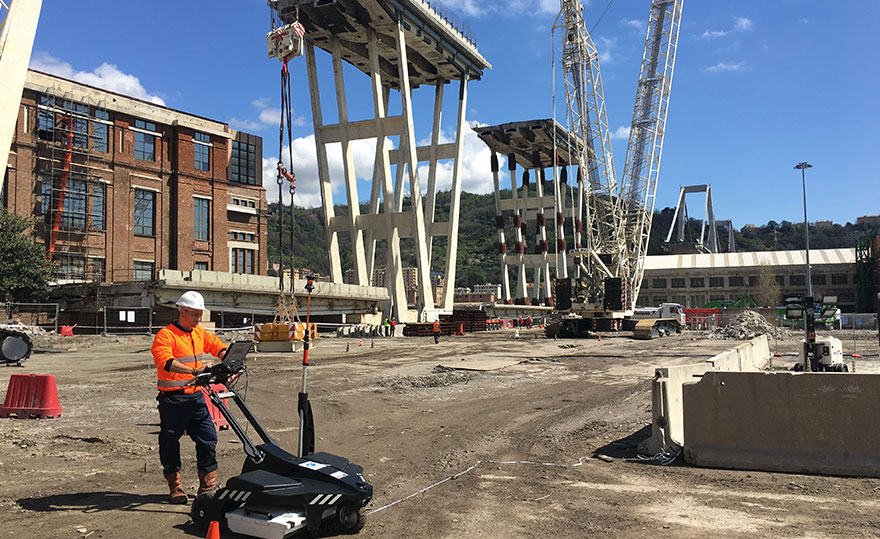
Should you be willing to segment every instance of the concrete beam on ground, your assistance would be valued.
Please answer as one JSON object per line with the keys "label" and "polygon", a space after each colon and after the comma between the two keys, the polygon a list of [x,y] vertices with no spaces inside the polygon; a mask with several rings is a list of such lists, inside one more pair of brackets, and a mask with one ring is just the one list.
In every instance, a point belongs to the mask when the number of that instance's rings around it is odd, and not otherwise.
{"label": "concrete beam on ground", "polygon": [[[148,286],[159,304],[173,305],[184,290],[196,290],[203,294],[210,310],[249,310],[260,313],[273,313],[278,296],[278,277],[195,270],[191,271],[161,270],[157,280]],[[380,311],[390,299],[386,288],[316,281],[312,297],[312,313],[317,315],[326,314],[365,314]],[[293,292],[303,316],[307,293],[305,289],[306,279],[294,279]],[[290,281],[286,278],[284,289],[290,291]]]}

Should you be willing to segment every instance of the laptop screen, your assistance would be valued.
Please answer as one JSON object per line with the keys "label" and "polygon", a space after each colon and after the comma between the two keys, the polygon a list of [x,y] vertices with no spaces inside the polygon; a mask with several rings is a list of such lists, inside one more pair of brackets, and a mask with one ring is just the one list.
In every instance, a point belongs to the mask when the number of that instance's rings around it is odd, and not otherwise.
{"label": "laptop screen", "polygon": [[248,340],[246,341],[236,341],[230,344],[223,359],[224,362],[238,360],[243,361],[253,345],[253,341]]}

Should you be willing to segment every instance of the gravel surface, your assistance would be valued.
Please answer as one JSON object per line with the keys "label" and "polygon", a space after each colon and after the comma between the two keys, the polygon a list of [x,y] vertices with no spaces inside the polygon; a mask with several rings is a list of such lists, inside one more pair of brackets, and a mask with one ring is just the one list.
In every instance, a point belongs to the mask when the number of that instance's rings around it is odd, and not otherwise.
{"label": "gravel surface", "polygon": [[[646,537],[873,537],[880,534],[880,480],[693,468],[678,461],[666,467],[640,461],[635,453],[638,442],[649,435],[651,378],[655,366],[701,361],[735,344],[690,333],[652,341],[637,341],[625,336],[604,334],[602,340],[546,340],[538,329],[521,332],[525,338],[516,342],[507,330],[445,339],[435,346],[431,338],[376,339],[375,348],[350,346],[356,339],[321,338],[310,355],[309,390],[317,427],[317,449],[342,455],[363,466],[376,492],[368,510],[376,510],[457,474],[461,475],[369,516],[361,537],[451,538]],[[131,337],[110,341],[78,342],[72,351],[36,354],[21,368],[0,369],[0,387],[6,387],[11,373],[54,374],[64,410],[62,418],[45,420],[0,419],[0,536],[57,538],[199,537],[188,522],[189,506],[169,506],[158,460],[155,373],[146,337]],[[300,354],[256,354],[248,359],[246,399],[280,445],[295,451],[297,435],[296,397],[301,381]],[[518,364],[491,372],[451,372],[435,369],[440,362],[464,357],[520,360]],[[223,430],[218,447],[221,482],[238,472],[244,459],[241,444],[229,430]],[[193,445],[186,437],[182,440],[185,488],[192,496],[197,485]],[[783,365],[796,353],[797,337],[770,343],[781,355],[773,365]],[[879,354],[875,336],[856,341],[866,364]]]}

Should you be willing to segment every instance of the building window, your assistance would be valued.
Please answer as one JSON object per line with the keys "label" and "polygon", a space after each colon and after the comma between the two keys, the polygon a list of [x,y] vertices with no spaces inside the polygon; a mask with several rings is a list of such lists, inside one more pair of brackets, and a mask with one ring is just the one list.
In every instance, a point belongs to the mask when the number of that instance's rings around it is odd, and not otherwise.
{"label": "building window", "polygon": [[198,261],[194,263],[194,270],[208,271],[209,269],[209,263],[207,262],[198,262]]}
{"label": "building window", "polygon": [[[155,161],[155,145],[156,135],[145,133],[138,131],[134,131],[134,157],[141,160],[150,161]],[[134,124],[135,128],[156,132],[156,125],[151,122],[147,122],[143,120],[135,119]]]}
{"label": "building window", "polygon": [[844,285],[848,284],[848,278],[847,274],[831,274],[831,281],[833,285]]}
{"label": "building window", "polygon": [[105,259],[101,258],[87,258],[87,273],[86,278],[92,280],[92,281],[103,282],[105,278]]}
{"label": "building window", "polygon": [[146,281],[153,279],[154,262],[133,261],[133,281]]}
{"label": "building window", "polygon": [[[671,281],[671,288],[685,288],[686,286],[686,279],[684,278],[672,278]],[[685,302],[681,302],[679,303],[683,303]]]}
{"label": "building window", "polygon": [[139,189],[135,189],[134,198],[134,234],[138,236],[154,236],[155,206],[156,192]]}
{"label": "building window", "polygon": [[663,303],[667,303],[667,297],[665,296],[654,296],[654,306],[658,306]]}
{"label": "building window", "polygon": [[749,276],[748,279],[748,286],[751,287],[756,287],[758,283],[758,277],[756,276]]}
{"label": "building window", "polygon": [[53,140],[54,136],[54,112],[44,110],[40,109],[38,116],[38,138],[45,140]]}
{"label": "building window", "polygon": [[202,198],[194,198],[194,238],[198,241],[209,241],[210,206],[210,201]]}
{"label": "building window", "polygon": [[[109,150],[109,126],[104,123],[96,121],[93,125],[93,149],[98,152],[107,153]],[[108,111],[100,109],[94,109],[94,116],[96,119],[109,121],[110,116]]]}
{"label": "building window", "polygon": [[233,273],[254,274],[254,259],[255,251],[250,249],[234,248],[232,250],[231,270]]}
{"label": "building window", "polygon": [[67,183],[66,193],[64,193],[64,210],[62,214],[61,223],[63,227],[78,229],[86,229],[87,201],[87,187],[85,182],[71,179]]}
{"label": "building window", "polygon": [[97,183],[92,186],[93,191],[92,204],[92,219],[91,228],[96,231],[103,231],[105,227],[105,192],[106,186],[102,183]]}
{"label": "building window", "polygon": [[652,280],[652,288],[666,288],[667,284],[667,283],[666,279],[665,279],[656,278]]}
{"label": "building window", "polygon": [[232,181],[252,185],[257,185],[256,166],[256,146],[245,142],[237,141],[232,141],[232,150],[229,164],[230,170],[230,177]]}
{"label": "building window", "polygon": [[723,295],[710,295],[710,299],[709,297],[710,302],[717,301],[725,301],[726,297],[722,294]]}
{"label": "building window", "polygon": [[813,285],[826,285],[827,281],[826,278],[826,274],[818,273],[815,274],[811,274],[811,281]]}
{"label": "building window", "polygon": [[251,208],[255,208],[255,201],[251,200],[247,200],[234,198],[232,204],[234,205]]}
{"label": "building window", "polygon": [[743,287],[744,285],[744,278],[741,276],[732,276],[728,278],[728,282],[730,287]]}
{"label": "building window", "polygon": [[255,234],[253,233],[240,232],[234,231],[230,231],[230,240],[235,241],[240,241],[255,242]]}
{"label": "building window", "polygon": [[57,279],[62,280],[84,280],[86,271],[86,262],[84,258],[80,257],[65,256],[59,259],[57,269]]}
{"label": "building window", "polygon": [[706,304],[705,295],[695,295],[691,297],[691,308],[699,308]]}
{"label": "building window", "polygon": [[[64,196],[64,208],[61,214],[60,226],[71,229],[103,231],[105,224],[105,186],[101,183],[89,183],[85,181],[70,179],[67,184]],[[54,217],[54,211],[60,195],[60,188],[56,187],[52,177],[44,176],[40,178],[41,188],[40,212],[45,222],[51,224]]]}
{"label": "building window", "polygon": [[210,143],[210,136],[203,133],[196,132],[193,137],[194,149],[194,166],[196,170],[209,171],[210,169],[210,152],[211,148]]}
{"label": "building window", "polygon": [[710,277],[709,280],[709,287],[723,287],[724,285],[724,281],[723,277]]}
{"label": "building window", "polygon": [[785,280],[783,275],[776,275],[775,278],[776,282],[781,286],[784,286],[785,284]]}
{"label": "building window", "polygon": [[794,274],[789,276],[789,281],[790,285],[794,286],[799,285],[805,285],[806,280],[804,275],[798,274]]}
{"label": "building window", "polygon": [[699,278],[691,278],[690,281],[690,287],[693,288],[701,288],[705,287],[705,279],[701,277]]}

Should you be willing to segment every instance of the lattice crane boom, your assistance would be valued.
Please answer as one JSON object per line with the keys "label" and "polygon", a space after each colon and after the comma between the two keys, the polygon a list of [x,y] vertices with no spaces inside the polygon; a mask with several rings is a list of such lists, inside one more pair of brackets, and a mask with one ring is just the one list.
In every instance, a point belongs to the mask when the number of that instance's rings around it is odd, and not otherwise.
{"label": "lattice crane boom", "polygon": [[624,172],[620,186],[618,202],[623,218],[620,229],[623,234],[623,255],[618,261],[619,275],[625,279],[629,288],[625,309],[633,310],[641,285],[653,214],[655,198],[679,32],[683,0],[654,0],[652,4],[628,144]]}
{"label": "lattice crane boom", "polygon": [[[584,150],[579,160],[578,187],[578,216],[583,215],[583,239],[580,230],[575,229],[575,246],[605,252],[614,248],[609,244],[615,241],[617,224],[620,219],[619,208],[614,204],[618,189],[615,177],[610,135],[607,119],[598,53],[585,26],[580,0],[562,0],[559,21],[556,27],[563,29],[563,51],[562,64],[565,83],[567,118],[571,133],[584,141]],[[583,203],[586,195],[586,209]]]}

